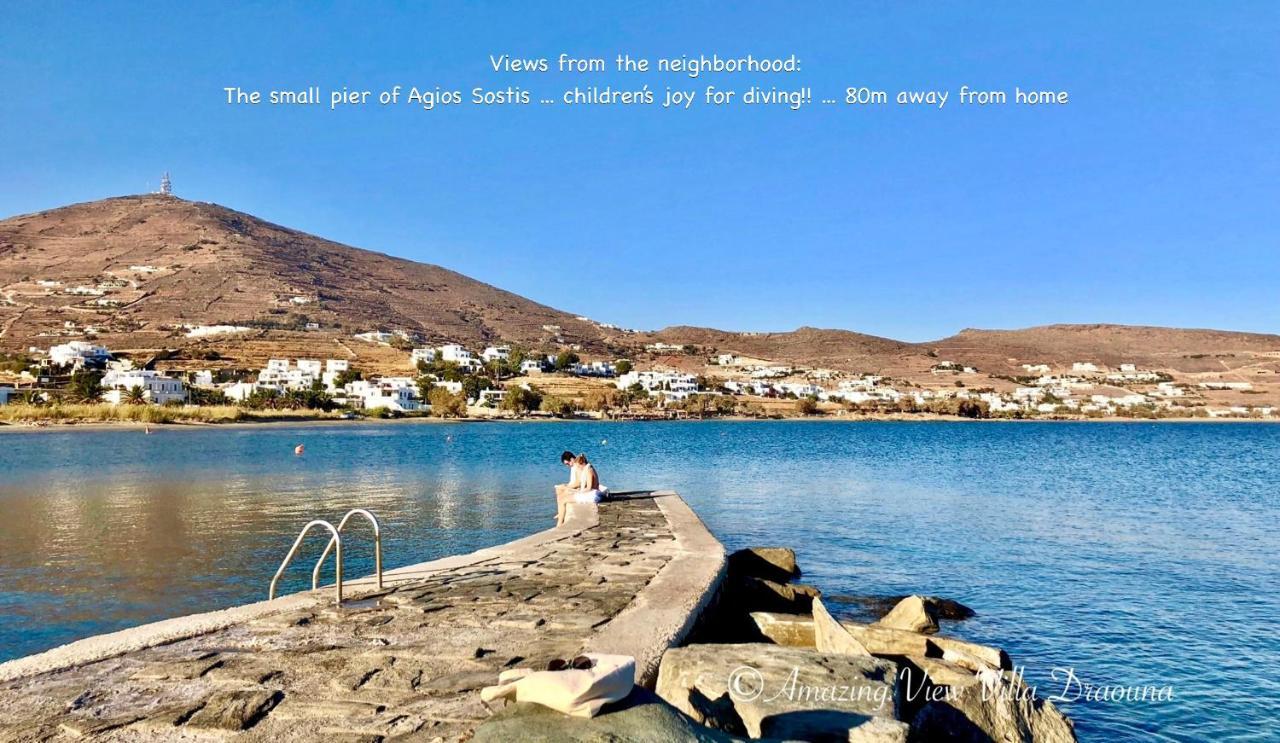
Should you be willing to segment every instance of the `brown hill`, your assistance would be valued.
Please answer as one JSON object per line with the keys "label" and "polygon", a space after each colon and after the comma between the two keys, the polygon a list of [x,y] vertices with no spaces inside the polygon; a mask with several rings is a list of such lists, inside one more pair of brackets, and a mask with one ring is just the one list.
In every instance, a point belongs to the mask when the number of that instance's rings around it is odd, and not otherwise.
{"label": "brown hill", "polygon": [[154,194],[107,199],[0,220],[0,347],[48,346],[89,326],[112,348],[164,347],[186,343],[184,325],[242,325],[265,331],[304,330],[309,322],[324,335],[339,336],[376,329],[409,331],[431,341],[451,340],[476,345],[499,339],[533,345],[561,343],[599,344],[603,336],[596,325],[446,269],[343,245],[267,222],[221,206]]}
{"label": "brown hill", "polygon": [[1016,330],[988,330],[966,329],[954,336],[934,342],[919,344],[921,348],[934,351],[941,357],[994,372],[1019,369],[1022,363],[1045,363],[1058,366],[1084,361],[1115,367],[1122,363],[1135,363],[1141,367],[1193,373],[1224,371],[1254,364],[1280,361],[1280,336],[1274,335],[1199,329],[1187,329],[1101,324],[1053,325]]}
{"label": "brown hill", "polygon": [[884,371],[886,367],[896,368],[913,357],[923,357],[923,352],[909,343],[845,330],[804,327],[788,332],[760,333],[744,333],[676,325],[653,333],[651,341],[682,345],[691,345],[749,357],[816,367],[873,371]]}
{"label": "brown hill", "polygon": [[[680,326],[640,335],[616,332],[448,270],[332,242],[216,205],[150,194],[92,202],[0,220],[0,349],[44,348],[92,333],[113,350],[147,353],[160,349],[181,349],[168,357],[173,364],[254,367],[272,355],[348,358],[372,370],[391,371],[407,364],[407,354],[351,339],[353,333],[377,329],[408,332],[424,342],[458,341],[474,347],[500,340],[545,349],[577,344],[589,352],[626,356],[653,342],[687,345],[787,364],[925,378],[939,360],[951,360],[994,374],[1020,374],[1022,363],[1047,363],[1060,368],[1081,360],[1114,366],[1124,363],[1191,374],[1239,370],[1255,377],[1280,372],[1280,335],[1108,325],[1057,325],[1016,330],[967,330],[939,341],[915,344],[843,330],[805,328],[783,333],[744,333]],[[186,326],[246,325],[252,332],[204,339],[188,339]],[[701,365],[699,357],[667,357],[668,362]]]}

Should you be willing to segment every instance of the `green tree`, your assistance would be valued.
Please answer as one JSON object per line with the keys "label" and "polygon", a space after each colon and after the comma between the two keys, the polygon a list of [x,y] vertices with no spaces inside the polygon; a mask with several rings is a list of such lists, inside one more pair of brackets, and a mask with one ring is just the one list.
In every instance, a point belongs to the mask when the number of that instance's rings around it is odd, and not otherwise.
{"label": "green tree", "polygon": [[506,394],[500,405],[501,409],[521,414],[539,409],[543,399],[542,395],[536,389],[513,385],[506,388]]}
{"label": "green tree", "polygon": [[72,375],[67,390],[68,397],[72,402],[89,403],[98,402],[103,391],[101,383],[103,373],[94,370],[78,369]]}
{"label": "green tree", "polygon": [[481,375],[468,375],[462,381],[464,397],[469,400],[478,398],[482,390],[490,389],[494,387],[494,383],[489,377]]}
{"label": "green tree", "polygon": [[633,370],[633,366],[632,362],[626,359],[620,359],[615,364],[615,369],[617,374],[620,375],[628,374]]}
{"label": "green tree", "polygon": [[141,385],[136,385],[126,389],[122,396],[125,403],[132,405],[141,405],[147,403],[145,388]]}
{"label": "green tree", "polygon": [[569,369],[575,364],[579,363],[580,358],[576,353],[566,350],[560,352],[556,357],[554,367],[556,371],[564,371]]}
{"label": "green tree", "polygon": [[334,386],[340,389],[351,383],[362,379],[362,372],[349,368],[339,373],[334,377]]}
{"label": "green tree", "polygon": [[549,395],[542,398],[540,406],[541,411],[550,413],[557,417],[568,417],[572,415],[574,411],[574,406],[572,402],[567,399]]}
{"label": "green tree", "polygon": [[431,391],[434,389],[436,381],[433,377],[423,374],[416,379],[416,383],[419,399],[424,401],[429,400]]}
{"label": "green tree", "polygon": [[622,396],[619,390],[613,387],[602,387],[589,390],[584,396],[583,407],[588,410],[597,411],[606,414],[611,410],[622,405]]}
{"label": "green tree", "polygon": [[224,405],[228,403],[225,393],[221,390],[196,387],[188,388],[188,402],[193,405]]}
{"label": "green tree", "polygon": [[431,415],[442,418],[455,417],[462,417],[466,415],[466,401],[462,393],[453,393],[444,387],[436,386],[431,389],[428,397],[428,401],[431,407]]}

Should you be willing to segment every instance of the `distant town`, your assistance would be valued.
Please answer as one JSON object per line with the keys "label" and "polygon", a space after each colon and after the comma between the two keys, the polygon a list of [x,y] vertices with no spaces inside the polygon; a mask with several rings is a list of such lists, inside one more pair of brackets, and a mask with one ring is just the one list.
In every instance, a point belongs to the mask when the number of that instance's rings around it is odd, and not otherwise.
{"label": "distant town", "polygon": [[[496,418],[525,417],[652,419],[732,417],[953,417],[975,419],[1210,418],[1271,419],[1276,413],[1270,404],[1220,403],[1222,391],[1247,396],[1253,385],[1242,381],[1178,382],[1168,374],[1124,362],[1113,369],[1085,359],[1060,369],[1043,363],[1022,363],[1022,375],[988,375],[975,368],[939,358],[929,371],[930,382],[778,363],[686,345],[651,343],[633,358],[587,360],[572,345],[547,354],[505,343],[472,350],[459,343],[424,345],[408,333],[377,330],[354,334],[352,342],[385,346],[403,353],[404,374],[373,374],[339,358],[273,358],[258,370],[164,370],[164,358],[139,363],[83,339],[0,357],[0,403],[0,420],[12,422],[76,419],[203,420],[205,416],[176,413],[207,408],[257,411],[260,417],[315,414],[331,417],[387,417]],[[187,337],[210,338],[249,330],[233,326],[192,326]],[[162,408],[172,415],[113,415],[108,410],[120,406]],[[78,405],[76,414],[58,415],[57,411]]]}

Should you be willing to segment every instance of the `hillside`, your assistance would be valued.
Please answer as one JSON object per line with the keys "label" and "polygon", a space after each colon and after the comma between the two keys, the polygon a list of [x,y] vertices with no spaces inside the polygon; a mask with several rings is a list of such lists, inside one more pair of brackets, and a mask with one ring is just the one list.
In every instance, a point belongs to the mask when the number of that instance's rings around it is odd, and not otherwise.
{"label": "hillside", "polygon": [[[703,357],[645,355],[641,347],[653,343],[684,345],[778,363],[927,380],[939,360],[955,361],[997,375],[1022,374],[1022,363],[1046,363],[1062,369],[1079,360],[1115,366],[1121,363],[1191,375],[1230,373],[1269,377],[1280,371],[1280,336],[1221,331],[1106,325],[1056,325],[1016,330],[967,330],[934,342],[910,343],[844,330],[803,327],[792,332],[748,333],[682,326],[637,335],[614,331],[445,269],[336,243],[223,207],[164,195],[142,195],[91,202],[0,220],[0,351],[41,347],[92,336],[115,351],[147,357],[163,352],[171,368],[230,366],[253,369],[272,356],[346,358],[373,372],[404,371],[408,355],[382,345],[354,340],[353,334],[373,330],[404,331],[421,343],[461,342],[475,349],[500,340],[546,350],[577,345],[589,355],[635,357],[699,372]],[[201,338],[188,337],[188,326],[243,325],[247,332]]]}
{"label": "hillside", "polygon": [[0,347],[50,346],[59,333],[74,336],[73,328],[95,327],[99,338],[113,348],[169,347],[185,343],[183,325],[243,325],[262,331],[301,331],[307,328],[338,337],[375,329],[404,330],[434,341],[453,340],[474,345],[501,339],[534,345],[562,342],[598,346],[603,336],[595,325],[438,266],[422,264],[332,242],[219,206],[155,194],[108,199],[0,220]]}
{"label": "hillside", "polygon": [[1134,363],[1142,367],[1190,373],[1221,372],[1259,364],[1273,366],[1280,361],[1280,336],[1215,330],[1167,328],[1102,324],[1084,325],[1053,325],[1017,330],[988,330],[966,329],[954,336],[919,346],[935,351],[939,356],[992,372],[1017,370],[1022,363],[1046,363],[1052,365],[1068,365],[1076,361],[1089,361],[1114,367],[1122,363]]}

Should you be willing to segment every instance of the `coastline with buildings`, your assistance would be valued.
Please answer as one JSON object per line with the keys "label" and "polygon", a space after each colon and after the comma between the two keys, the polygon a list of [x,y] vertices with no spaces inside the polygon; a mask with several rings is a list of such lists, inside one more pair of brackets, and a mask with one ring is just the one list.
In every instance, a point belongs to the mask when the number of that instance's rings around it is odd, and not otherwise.
{"label": "coastline with buildings", "polygon": [[1113,367],[1085,360],[1065,366],[1025,362],[1019,375],[988,375],[973,367],[940,359],[915,380],[786,364],[728,353],[708,354],[695,347],[652,343],[631,358],[587,359],[571,348],[539,353],[506,343],[473,350],[460,343],[421,345],[409,334],[372,331],[352,335],[353,342],[380,345],[403,355],[403,373],[371,373],[343,358],[271,358],[259,369],[166,369],[163,356],[140,363],[91,341],[75,340],[7,357],[9,371],[0,380],[0,422],[186,422],[195,423],[416,418],[649,420],[818,418],[828,420],[1151,420],[1280,421],[1276,405],[1252,401],[1254,385],[1233,375],[1202,375],[1194,380],[1124,362]]}

